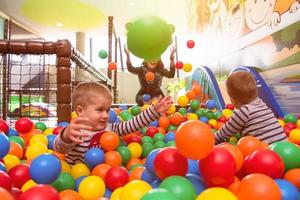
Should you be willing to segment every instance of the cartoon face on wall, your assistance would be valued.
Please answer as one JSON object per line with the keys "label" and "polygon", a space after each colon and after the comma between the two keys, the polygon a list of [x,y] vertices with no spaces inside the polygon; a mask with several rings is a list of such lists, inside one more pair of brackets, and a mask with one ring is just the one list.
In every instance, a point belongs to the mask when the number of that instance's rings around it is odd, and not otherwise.
{"label": "cartoon face on wall", "polygon": [[249,28],[249,29],[253,30],[258,28],[262,26],[267,23],[270,17],[273,12],[275,6],[276,0],[247,0],[245,4],[245,13],[246,23]]}

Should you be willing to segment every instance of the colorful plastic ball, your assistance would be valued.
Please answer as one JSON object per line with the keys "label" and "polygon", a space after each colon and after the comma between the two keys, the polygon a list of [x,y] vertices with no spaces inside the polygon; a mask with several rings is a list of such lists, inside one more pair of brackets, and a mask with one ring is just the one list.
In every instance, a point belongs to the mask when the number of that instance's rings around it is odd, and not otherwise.
{"label": "colorful plastic ball", "polygon": [[219,199],[226,200],[238,200],[238,199],[233,193],[228,190],[224,188],[218,187],[213,187],[215,188],[210,188],[205,190],[198,196],[196,200],[215,200]]}
{"label": "colorful plastic ball", "polygon": [[169,132],[165,135],[164,142],[166,143],[170,141],[175,140],[175,133],[173,132]]}
{"label": "colorful plastic ball", "polygon": [[15,166],[9,171],[9,175],[11,178],[15,187],[20,188],[29,180],[31,179],[28,165],[22,164],[20,164]]}
{"label": "colorful plastic ball", "polygon": [[183,70],[184,72],[188,72],[192,71],[192,65],[189,63],[187,63],[183,65]]}
{"label": "colorful plastic ball", "polygon": [[144,158],[147,157],[150,152],[154,149],[154,145],[151,143],[143,143],[142,146],[142,155]]}
{"label": "colorful plastic ball", "polygon": [[216,101],[214,100],[207,100],[206,103],[206,107],[211,110],[216,108]]}
{"label": "colorful plastic ball", "polygon": [[199,119],[199,121],[200,121],[207,124],[209,121],[209,119],[207,117],[203,116],[202,115]]}
{"label": "colorful plastic ball", "polygon": [[141,111],[140,107],[136,105],[134,106],[132,106],[130,110],[131,115],[135,116],[139,114]]}
{"label": "colorful plastic ball", "polygon": [[263,149],[263,145],[261,141],[257,138],[253,136],[246,136],[244,137],[243,137],[238,141],[237,146],[243,154],[244,156],[245,157],[250,154],[257,150],[261,150]]}
{"label": "colorful plastic ball", "polygon": [[109,123],[114,123],[116,121],[117,117],[117,116],[116,112],[112,109],[110,109],[109,112],[109,120],[108,118]]}
{"label": "colorful plastic ball", "polygon": [[176,112],[176,109],[175,105],[172,104],[169,108],[169,110],[165,113],[169,114],[172,114]]}
{"label": "colorful plastic ball", "polygon": [[78,163],[74,165],[73,165],[71,169],[71,174],[74,179],[77,179],[82,176],[88,176],[90,175],[90,171],[88,167],[86,167],[88,166],[82,163]]}
{"label": "colorful plastic ball", "polygon": [[5,134],[7,134],[9,130],[9,127],[6,121],[2,119],[0,119],[0,131],[1,131]]}
{"label": "colorful plastic ball", "polygon": [[300,169],[298,168],[294,168],[296,169],[292,169],[288,171],[285,173],[283,178],[288,181],[294,185],[298,188],[299,191],[300,189]]}
{"label": "colorful plastic ball", "polygon": [[108,188],[113,191],[117,188],[120,187],[124,186],[129,180],[129,175],[127,171],[124,167],[111,167],[107,172],[105,178],[105,183]]}
{"label": "colorful plastic ball", "polygon": [[20,164],[20,159],[17,159],[19,158],[14,155],[8,154],[3,158],[3,161],[7,170],[8,171],[9,171],[15,166],[19,164]]}
{"label": "colorful plastic ball", "polygon": [[23,134],[27,133],[31,131],[34,125],[32,121],[28,118],[23,117],[23,118],[18,119],[15,124],[15,127],[18,132]]}
{"label": "colorful plastic ball", "polygon": [[154,141],[154,146],[155,150],[157,148],[164,148],[165,147],[165,143],[162,141],[157,141],[155,143]]}
{"label": "colorful plastic ball", "polygon": [[7,155],[8,151],[9,153],[10,146],[10,142],[7,136],[4,134],[0,132],[0,145],[1,143],[0,148],[0,158],[2,158]]}
{"label": "colorful plastic ball", "polygon": [[[186,157],[190,159],[198,160],[203,158],[207,156],[213,149],[213,148],[215,141],[214,136],[211,131],[210,127],[208,125],[196,120],[192,120],[184,123],[179,127],[176,133],[175,138],[176,145],[179,152]],[[198,147],[201,146],[201,148]]]}
{"label": "colorful plastic ball", "polygon": [[187,116],[187,120],[198,120],[198,116],[194,113],[188,113]]}
{"label": "colorful plastic ball", "polygon": [[167,190],[162,188],[157,188],[152,190],[151,190],[146,193],[145,194],[142,198],[141,200],[162,200],[160,199],[167,200],[177,200],[176,196]]}
{"label": "colorful plastic ball", "polygon": [[195,189],[196,194],[199,195],[202,191],[206,189],[206,188],[205,184],[203,180],[200,176],[193,174],[187,174],[186,177],[193,185],[193,186]]}
{"label": "colorful plastic ball", "polygon": [[47,128],[44,132],[43,130],[43,134],[47,136],[50,134],[54,134],[53,133],[54,128]]}
{"label": "colorful plastic ball", "polygon": [[40,155],[48,152],[47,146],[45,144],[38,142],[36,142],[29,146],[28,147],[26,151],[26,155],[27,159],[33,160],[35,158]]}
{"label": "colorful plastic ball", "polygon": [[117,64],[114,62],[109,62],[108,66],[108,70],[112,71],[117,69]]}
{"label": "colorful plastic ball", "polygon": [[110,195],[110,200],[120,200],[121,193],[123,192],[123,188],[125,187],[120,187],[118,188],[112,192],[111,197]]}
{"label": "colorful plastic ball", "polygon": [[[138,166],[132,169],[130,169],[129,177],[129,181],[137,180],[141,180],[141,178],[142,174],[145,169],[143,166],[144,165],[136,165]],[[133,165],[132,167],[134,167]]]}
{"label": "colorful plastic ball", "polygon": [[155,127],[150,126],[150,127],[147,128],[146,135],[152,138],[153,138],[153,137],[157,132],[158,134],[158,129]]}
{"label": "colorful plastic ball", "polygon": [[43,122],[36,122],[35,125],[35,129],[40,129],[38,130],[44,131],[48,128],[47,127]]}
{"label": "colorful plastic ball", "polygon": [[105,192],[105,187],[106,189],[104,182],[100,177],[96,176],[88,176],[81,181],[78,191],[80,195],[83,199],[95,199],[103,196]]}
{"label": "colorful plastic ball", "polygon": [[149,172],[150,173],[155,176],[156,176],[154,166],[154,160],[156,157],[160,149],[156,149],[152,151],[151,151],[148,155],[146,159],[145,166],[146,168]]}
{"label": "colorful plastic ball", "polygon": [[146,193],[152,189],[152,188],[147,182],[140,180],[135,180],[126,184],[123,189],[123,192],[121,193],[120,200],[140,200],[145,194]]}
{"label": "colorful plastic ball", "polygon": [[112,151],[114,150],[119,146],[120,142],[119,135],[113,132],[109,131],[106,132],[101,136],[100,141],[101,148],[105,150],[106,151]]}
{"label": "colorful plastic ball", "polygon": [[106,59],[108,55],[106,50],[100,50],[98,53],[99,58],[104,59]]}
{"label": "colorful plastic ball", "polygon": [[183,67],[183,62],[179,61],[177,61],[175,65],[176,68],[178,69],[182,69]]}
{"label": "colorful plastic ball", "polygon": [[49,149],[53,150],[54,146],[54,141],[56,137],[57,136],[53,134],[49,134],[48,136],[47,134],[48,146],[47,145],[48,149]]}
{"label": "colorful plastic ball", "polygon": [[298,195],[299,193],[297,187],[290,182],[282,179],[276,179],[275,181],[276,183],[279,187],[281,192],[282,198],[282,200],[296,200],[298,199]]}
{"label": "colorful plastic ball", "polygon": [[148,173],[150,172],[146,169],[145,168],[141,176],[141,179],[147,182],[148,183],[152,183],[155,179],[156,181],[157,177],[150,173]]}
{"label": "colorful plastic ball", "polygon": [[145,75],[145,77],[146,81],[150,82],[154,80],[155,76],[156,75],[152,72],[148,71]]}
{"label": "colorful plastic ball", "polygon": [[7,190],[1,187],[0,188],[0,193],[1,199],[6,200],[15,200],[16,198]]}
{"label": "colorful plastic ball", "polygon": [[185,96],[179,96],[177,101],[179,105],[179,106],[183,107],[187,106],[188,102],[189,104],[189,99]]}
{"label": "colorful plastic ball", "polygon": [[31,179],[26,182],[24,182],[26,183],[22,186],[21,191],[24,192],[33,187],[37,185],[39,185]]}
{"label": "colorful plastic ball", "polygon": [[218,145],[219,148],[223,148],[227,150],[233,157],[235,161],[236,165],[236,171],[239,171],[243,165],[244,161],[244,157],[242,152],[240,151],[238,147],[229,143],[220,143],[222,144]]}
{"label": "colorful plastic ball", "polygon": [[151,98],[152,97],[148,94],[144,94],[143,96],[143,100],[146,102],[150,100]]}
{"label": "colorful plastic ball", "polygon": [[159,187],[167,190],[176,196],[177,199],[194,200],[196,197],[196,193],[195,188],[194,188],[192,183],[186,178],[181,176],[171,176],[169,177],[168,177],[162,181]]}
{"label": "colorful plastic ball", "polygon": [[102,149],[98,148],[92,148],[90,149],[85,153],[84,158],[85,163],[89,166],[90,169],[92,169],[97,165],[104,162],[105,158],[104,160],[104,153]]}
{"label": "colorful plastic ball", "polygon": [[81,196],[76,191],[68,189],[69,190],[65,190],[59,193],[60,200],[82,200]]}
{"label": "colorful plastic ball", "polygon": [[36,183],[43,184],[49,184],[56,180],[58,177],[61,171],[61,164],[59,160],[56,156],[49,154],[43,154],[34,159],[31,163],[30,168],[30,173],[31,177]]}
{"label": "colorful plastic ball", "polygon": [[7,172],[5,165],[0,161],[0,171]]}
{"label": "colorful plastic ball", "polygon": [[105,163],[108,164],[113,167],[117,166],[121,166],[122,162],[122,158],[120,154],[118,153],[120,152],[114,151],[109,151],[105,153]]}
{"label": "colorful plastic ball", "polygon": [[118,147],[116,151],[119,152],[120,156],[121,155],[122,160],[122,164],[126,164],[131,158],[131,153],[129,149],[127,149],[129,148],[125,146],[121,146],[119,147]]}
{"label": "colorful plastic ball", "polygon": [[128,145],[128,149],[129,149],[131,153],[131,157],[134,158],[139,158],[141,156],[142,152],[142,148],[140,144],[135,142],[133,142]]}
{"label": "colorful plastic ball", "polygon": [[33,136],[30,138],[29,145],[30,143],[30,145],[35,143],[38,142],[39,142],[46,145],[47,147],[48,145],[48,141],[47,136],[46,136],[43,134],[37,134]]}
{"label": "colorful plastic ball", "polygon": [[195,99],[191,101],[190,106],[191,110],[194,111],[195,111],[199,108],[200,104],[199,100],[195,100]]}
{"label": "colorful plastic ball", "polygon": [[158,125],[158,121],[156,120],[151,122],[150,121],[149,126],[157,127]]}
{"label": "colorful plastic ball", "polygon": [[1,187],[9,191],[11,191],[12,186],[13,182],[12,178],[5,172],[4,171],[0,171],[0,187]]}
{"label": "colorful plastic ball", "polygon": [[187,43],[187,47],[189,48],[193,48],[195,46],[195,42],[192,40],[188,40]]}
{"label": "colorful plastic ball", "polygon": [[233,111],[229,109],[225,108],[227,109],[224,109],[222,112],[223,116],[227,117],[226,118],[230,117],[233,113]]}
{"label": "colorful plastic ball", "polygon": [[194,174],[200,176],[199,165],[198,161],[199,162],[200,161],[196,160],[188,159],[188,170],[187,174]]}
{"label": "colorful plastic ball", "polygon": [[289,132],[289,140],[294,143],[299,145],[300,143],[300,129],[298,128],[296,129],[294,129]]}
{"label": "colorful plastic ball", "polygon": [[82,176],[78,178],[75,180],[75,191],[77,191],[78,193],[79,186],[82,180],[88,176]]}
{"label": "colorful plastic ball", "polygon": [[294,114],[288,114],[284,116],[284,122],[286,123],[290,123],[288,122],[296,124],[298,119]]}
{"label": "colorful plastic ball", "polygon": [[32,199],[38,200],[42,199],[45,200],[60,200],[59,195],[59,193],[52,187],[48,185],[37,185],[27,190],[21,194],[18,200],[34,200]]}
{"label": "colorful plastic ball", "polygon": [[73,177],[68,173],[62,172],[59,176],[55,181],[51,183],[51,187],[52,185],[57,191],[61,192],[61,191],[69,189],[74,190],[75,188],[75,181]]}
{"label": "colorful plastic ball", "polygon": [[183,107],[179,109],[178,112],[179,113],[183,116],[185,116],[187,113],[187,109]]}
{"label": "colorful plastic ball", "polygon": [[10,137],[15,136],[19,136],[19,134],[15,129],[10,127],[7,133],[7,136]]}

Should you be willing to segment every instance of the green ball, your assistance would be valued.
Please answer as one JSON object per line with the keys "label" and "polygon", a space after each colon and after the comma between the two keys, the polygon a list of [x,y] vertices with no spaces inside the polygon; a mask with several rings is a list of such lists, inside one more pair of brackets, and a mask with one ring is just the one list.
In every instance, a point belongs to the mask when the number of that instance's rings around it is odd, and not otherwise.
{"label": "green ball", "polygon": [[156,133],[153,137],[154,142],[159,141],[163,141],[165,137],[164,134],[160,133]]}
{"label": "green ball", "polygon": [[180,176],[169,176],[162,181],[159,187],[159,188],[163,188],[167,190],[176,196],[177,199],[191,200],[195,200],[197,195],[195,189],[193,185],[187,178]]}
{"label": "green ball", "polygon": [[61,191],[69,189],[74,190],[75,188],[75,181],[73,177],[68,173],[62,172],[59,176],[55,181],[51,183],[51,187],[52,185],[58,192],[62,192]]}
{"label": "green ball", "polygon": [[201,116],[205,116],[205,113],[209,110],[205,109],[200,109],[196,111],[195,114],[197,114],[200,119]]}
{"label": "green ball", "polygon": [[120,115],[121,119],[125,121],[127,121],[131,119],[132,119],[132,115],[130,114],[128,110],[125,110],[121,112]]}
{"label": "green ball", "polygon": [[213,114],[215,115],[214,119],[218,119],[223,115],[222,112],[218,111],[217,111]]}
{"label": "green ball", "polygon": [[208,111],[203,115],[209,119],[215,119],[215,116],[214,112],[210,111]]}
{"label": "green ball", "polygon": [[135,116],[139,114],[141,111],[140,107],[136,105],[134,106],[132,106],[130,110],[131,115]]}
{"label": "green ball", "polygon": [[192,111],[195,111],[199,108],[200,104],[199,100],[192,100],[190,104],[190,107]]}
{"label": "green ball", "polygon": [[178,200],[175,195],[168,191],[168,190],[161,188],[155,188],[157,189],[153,189],[144,194],[144,195],[141,200]]}
{"label": "green ball", "polygon": [[143,127],[141,130],[142,134],[144,134],[145,135],[147,131],[147,127]]}
{"label": "green ball", "polygon": [[100,50],[98,54],[99,58],[104,59],[106,59],[108,56],[107,51],[103,50]]}
{"label": "green ball", "polygon": [[24,139],[18,136],[10,136],[9,139],[10,142],[14,142],[20,144],[23,149],[24,147],[24,143],[25,145],[24,140]]}
{"label": "green ball", "polygon": [[161,148],[165,147],[165,143],[162,141],[158,141],[154,143],[154,145],[155,149],[160,148]]}
{"label": "green ball", "polygon": [[285,168],[285,171],[296,168],[300,168],[300,149],[294,144],[289,142],[283,141],[281,142],[277,142],[273,143],[270,147],[270,149],[276,152],[283,160]]}
{"label": "green ball", "polygon": [[142,139],[142,143],[153,143],[153,139],[149,136],[143,136]]}
{"label": "green ball", "polygon": [[152,143],[143,143],[142,146],[142,155],[144,158],[147,157],[149,153],[153,150],[154,150],[154,147]]}
{"label": "green ball", "polygon": [[294,114],[288,114],[284,116],[284,122],[286,123],[290,123],[288,122],[296,124],[298,119],[297,118]]}
{"label": "green ball", "polygon": [[35,128],[41,130],[41,131],[45,131],[47,128],[47,126],[42,122],[36,122],[35,124]]}
{"label": "green ball", "polygon": [[177,111],[183,116],[185,116],[187,113],[187,109],[182,107]]}
{"label": "green ball", "polygon": [[125,146],[121,146],[119,147],[118,147],[116,151],[120,153],[122,160],[122,164],[126,164],[131,158],[131,153],[129,149],[127,149],[129,148]]}
{"label": "green ball", "polygon": [[166,145],[168,147],[176,147],[176,144],[174,140],[170,140],[172,141],[168,141]]}
{"label": "green ball", "polygon": [[168,126],[167,131],[176,131],[177,130],[177,126],[175,126],[171,124],[170,126],[169,124],[169,128]]}
{"label": "green ball", "polygon": [[127,31],[127,42],[128,48],[134,55],[147,61],[151,61],[160,59],[160,57],[172,42],[172,34],[174,31],[174,27],[158,17],[154,16],[146,16],[139,18],[133,22],[126,25]]}
{"label": "green ball", "polygon": [[142,164],[138,163],[133,165],[132,165],[129,170],[129,172],[130,172],[136,168],[140,167],[144,167]]}

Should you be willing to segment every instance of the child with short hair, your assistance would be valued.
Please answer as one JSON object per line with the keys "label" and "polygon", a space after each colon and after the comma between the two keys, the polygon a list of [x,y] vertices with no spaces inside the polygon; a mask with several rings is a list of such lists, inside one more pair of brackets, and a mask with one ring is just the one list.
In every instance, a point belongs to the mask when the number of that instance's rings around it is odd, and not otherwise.
{"label": "child with short hair", "polygon": [[[106,86],[95,82],[86,82],[78,85],[74,90],[72,97],[72,101],[73,107],[78,116],[70,122],[70,124],[60,132],[54,141],[54,150],[60,153],[66,154],[65,159],[69,164],[73,165],[77,163],[84,162],[84,155],[91,147],[99,147],[101,148],[99,144],[101,135],[105,132],[109,117],[109,113],[112,103],[112,95]],[[112,123],[108,129],[121,135],[132,133],[146,126],[160,117],[160,113],[167,111],[172,103],[171,97],[160,97],[155,105],[152,105],[142,112],[128,121]]]}
{"label": "child with short hair", "polygon": [[244,71],[237,71],[232,73],[231,73],[226,82],[226,89],[232,103],[237,109],[230,118],[219,131],[215,134],[216,142],[219,143],[226,141],[232,136],[237,133],[240,133],[242,137],[244,136],[251,135],[266,143],[271,144],[278,141],[282,141],[288,139],[283,129],[279,123],[271,109],[258,97],[256,82],[255,78],[251,74],[250,72]]}

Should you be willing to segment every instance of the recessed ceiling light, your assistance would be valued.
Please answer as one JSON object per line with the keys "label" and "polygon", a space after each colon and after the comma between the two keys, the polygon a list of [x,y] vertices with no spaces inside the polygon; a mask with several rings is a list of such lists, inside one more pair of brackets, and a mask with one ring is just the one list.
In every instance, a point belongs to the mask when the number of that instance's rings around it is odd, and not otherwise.
{"label": "recessed ceiling light", "polygon": [[59,22],[57,22],[56,25],[58,27],[62,27],[63,25],[63,23]]}
{"label": "recessed ceiling light", "polygon": [[127,4],[130,6],[135,6],[136,4],[136,3],[132,1]]}

